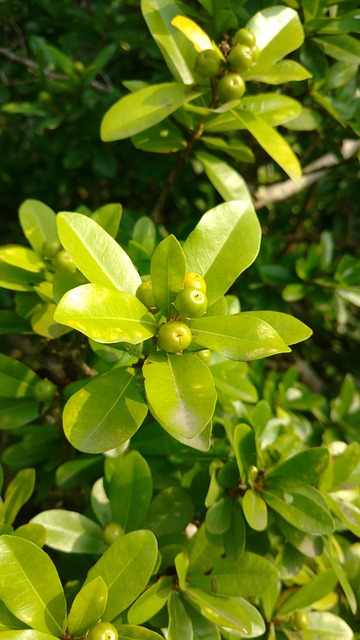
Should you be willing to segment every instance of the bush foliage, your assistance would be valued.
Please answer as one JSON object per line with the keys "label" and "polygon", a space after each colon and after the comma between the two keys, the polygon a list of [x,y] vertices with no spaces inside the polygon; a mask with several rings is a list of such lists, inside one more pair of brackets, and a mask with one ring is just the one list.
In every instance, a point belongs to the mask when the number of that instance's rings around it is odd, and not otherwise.
{"label": "bush foliage", "polygon": [[5,243],[0,248],[0,427],[2,431],[0,533],[0,639],[13,640],[229,640],[240,637],[273,640],[351,640],[360,636],[360,503],[359,282],[360,266],[356,187],[359,120],[357,78],[360,53],[357,2],[337,3],[290,0],[282,5],[265,2],[147,0],[88,3],[39,3],[4,2],[0,10],[5,19],[0,119],[3,154],[0,176],[6,215]]}

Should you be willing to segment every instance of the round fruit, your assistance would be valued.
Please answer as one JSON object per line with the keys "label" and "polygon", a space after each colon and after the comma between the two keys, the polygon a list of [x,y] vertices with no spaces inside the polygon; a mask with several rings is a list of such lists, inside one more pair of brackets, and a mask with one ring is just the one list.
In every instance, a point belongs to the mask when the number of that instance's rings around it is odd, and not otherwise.
{"label": "round fruit", "polygon": [[60,250],[55,256],[53,263],[56,269],[61,272],[70,273],[74,273],[76,270],[76,265],[73,259],[65,250]]}
{"label": "round fruit", "polygon": [[87,636],[87,640],[118,640],[118,634],[117,630],[114,625],[108,622],[98,622],[95,626],[91,628]]}
{"label": "round fruit", "polygon": [[62,246],[58,238],[55,237],[45,240],[42,246],[42,255],[46,258],[52,259],[62,248]]}
{"label": "round fruit", "polygon": [[293,618],[293,625],[295,629],[303,630],[307,628],[309,623],[309,619],[307,614],[304,612],[299,610],[294,613]]}
{"label": "round fruit", "polygon": [[251,48],[245,45],[238,44],[234,47],[229,54],[228,59],[231,68],[239,72],[245,71],[251,67],[253,63],[253,59],[252,52]]}
{"label": "round fruit", "polygon": [[217,87],[218,95],[220,99],[223,103],[227,102],[241,98],[245,91],[245,82],[239,74],[233,73],[229,73],[221,78],[218,83]]}
{"label": "round fruit", "polygon": [[256,45],[252,47],[251,50],[253,62],[254,63],[259,59],[260,53],[260,52],[257,46]]}
{"label": "round fruit", "polygon": [[235,34],[233,38],[233,45],[241,44],[242,45],[246,45],[250,47],[254,46],[256,43],[256,39],[254,34],[249,30],[245,28],[240,28]]}
{"label": "round fruit", "polygon": [[152,284],[150,280],[143,282],[139,286],[136,292],[136,296],[140,302],[141,302],[145,305],[147,309],[153,310],[157,310],[157,307],[152,288]]}
{"label": "round fruit", "polygon": [[205,293],[199,289],[191,287],[186,287],[180,291],[177,296],[174,304],[179,313],[190,318],[197,318],[202,316],[206,311],[208,304],[207,297]]}
{"label": "round fruit", "polygon": [[203,277],[200,275],[194,272],[186,272],[184,280],[183,287],[192,287],[200,290],[204,293],[206,293],[206,289],[207,289],[206,283]]}
{"label": "round fruit", "polygon": [[218,75],[220,69],[221,63],[220,59],[214,50],[210,49],[206,49],[198,53],[195,60],[195,70],[196,74],[205,79],[210,79]]}
{"label": "round fruit", "polygon": [[106,526],[103,532],[103,538],[106,544],[110,546],[117,538],[122,536],[124,534],[124,530],[122,526],[121,525],[117,523],[112,522],[107,525]]}
{"label": "round fruit", "polygon": [[81,61],[75,61],[73,65],[75,70],[77,73],[81,74],[84,72],[85,68],[84,63]]}
{"label": "round fruit", "polygon": [[36,382],[33,389],[34,397],[36,401],[41,402],[51,400],[54,394],[55,390],[55,386],[47,379],[43,379]]}
{"label": "round fruit", "polygon": [[173,320],[175,321],[170,321],[161,325],[158,334],[158,346],[165,351],[171,353],[180,353],[189,346],[192,339],[192,335],[189,327],[185,323]]}

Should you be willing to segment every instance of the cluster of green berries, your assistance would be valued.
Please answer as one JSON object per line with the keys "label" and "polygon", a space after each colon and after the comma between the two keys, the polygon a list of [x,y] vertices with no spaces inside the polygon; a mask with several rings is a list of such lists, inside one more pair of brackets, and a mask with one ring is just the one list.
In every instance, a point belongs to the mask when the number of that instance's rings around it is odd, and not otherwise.
{"label": "cluster of green berries", "polygon": [[195,71],[198,76],[205,79],[217,79],[216,84],[218,98],[222,103],[241,98],[244,93],[246,88],[245,83],[241,74],[248,70],[259,59],[259,50],[256,44],[255,36],[249,29],[243,28],[237,31],[232,40],[232,47],[227,57],[225,66],[219,54],[214,49],[207,49],[198,53],[195,63]]}
{"label": "cluster of green berries", "polygon": [[[202,276],[193,272],[187,272],[184,280],[183,287],[177,295],[173,304],[180,319],[171,319],[160,325],[158,336],[158,347],[169,353],[180,353],[190,345],[192,338],[192,334],[190,328],[187,323],[190,319],[200,317],[205,314],[208,304],[206,293],[206,282]],[[146,280],[137,289],[136,296],[148,309],[154,313],[158,310],[155,301],[150,280]]]}
{"label": "cluster of green berries", "polygon": [[58,271],[66,273],[74,273],[76,270],[76,265],[73,259],[63,248],[58,238],[54,237],[48,239],[43,243],[42,250],[42,254],[47,260],[51,261],[55,269]]}

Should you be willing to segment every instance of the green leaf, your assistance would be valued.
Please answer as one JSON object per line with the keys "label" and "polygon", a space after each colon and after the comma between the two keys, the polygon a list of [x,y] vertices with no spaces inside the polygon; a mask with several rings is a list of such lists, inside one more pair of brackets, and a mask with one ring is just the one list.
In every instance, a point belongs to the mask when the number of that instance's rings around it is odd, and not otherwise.
{"label": "green leaf", "polygon": [[200,151],[195,154],[196,158],[200,161],[204,168],[206,174],[210,181],[225,201],[238,200],[246,200],[251,198],[245,181],[238,172],[225,162],[219,158],[206,152]]}
{"label": "green leaf", "polygon": [[63,420],[65,435],[76,449],[90,453],[98,453],[112,449],[127,441],[136,431],[145,419],[148,409],[138,385],[137,379],[132,371],[119,368],[97,377],[73,395],[64,407]]}
{"label": "green leaf", "polygon": [[186,85],[190,85],[194,84],[195,80],[192,70],[194,66],[196,52],[191,42],[185,37],[181,31],[174,27],[171,23],[172,19],[179,15],[184,15],[178,4],[171,0],[141,0],[141,9],[146,23],[165,60],[166,63],[175,79],[182,82]]}
{"label": "green leaf", "polygon": [[0,639],[3,640],[58,640],[58,636],[51,635],[44,633],[40,631],[29,629],[25,629],[23,630],[14,630],[0,631]]}
{"label": "green leaf", "polygon": [[117,235],[122,215],[122,205],[118,203],[109,203],[99,208],[92,214],[91,219],[103,228],[111,237],[115,238]]}
{"label": "green leaf", "polygon": [[117,640],[163,640],[163,636],[160,635],[153,631],[143,627],[125,624],[115,624],[119,635]]}
{"label": "green leaf", "polygon": [[[209,150],[213,150],[225,153],[239,162],[253,163],[255,159],[252,150],[240,139],[232,138],[229,140],[215,136],[206,136],[202,135],[201,140]],[[239,122],[230,116],[230,120],[234,123],[235,127]],[[219,121],[218,126],[221,132],[221,121],[219,115]],[[227,112],[221,115],[226,116]],[[230,125],[230,130],[233,131],[233,129]],[[226,118],[224,118],[224,123],[226,123]]]}
{"label": "green leaf", "polygon": [[296,100],[287,96],[275,93],[259,93],[252,96],[244,96],[241,101],[241,108],[261,116],[266,123],[272,127],[281,125],[292,120],[301,113],[302,109],[301,104]]}
{"label": "green leaf", "polygon": [[190,588],[195,587],[207,592],[223,596],[229,596],[254,597],[259,595],[266,591],[278,579],[278,570],[266,559],[257,554],[249,552],[245,552],[236,560],[229,558],[221,558],[216,561],[210,574],[201,576],[191,577],[189,575],[188,581]]}
{"label": "green leaf", "polygon": [[28,321],[20,317],[16,312],[9,310],[0,310],[0,335],[23,334],[30,333],[31,329]]}
{"label": "green leaf", "polygon": [[201,95],[203,91],[195,90],[183,84],[177,83],[165,83],[146,87],[135,92],[127,95],[116,102],[105,114],[102,120],[100,134],[103,141],[107,142],[124,139],[146,130],[160,122],[187,102]]}
{"label": "green leaf", "polygon": [[13,535],[21,537],[34,543],[39,547],[43,547],[45,543],[46,533],[44,528],[40,525],[35,524],[31,523],[27,523],[15,529]]}
{"label": "green leaf", "polygon": [[316,483],[320,476],[326,468],[329,462],[329,450],[325,447],[313,447],[299,452],[283,461],[266,474],[266,481],[281,478],[291,479],[292,482],[302,484],[312,484]]}
{"label": "green leaf", "polygon": [[307,485],[302,485],[290,484],[285,487],[282,479],[282,486],[274,484],[268,486],[263,492],[263,497],[269,506],[282,516],[288,522],[300,530],[313,535],[325,535],[331,533],[334,528],[334,524],[327,507],[326,501],[316,489]]}
{"label": "green leaf", "polygon": [[211,349],[230,359],[238,361],[247,361],[262,358],[279,353],[285,353],[291,351],[279,335],[267,322],[255,317],[249,317],[246,313],[241,315],[205,317],[192,320],[191,327],[194,340],[198,346]]}
{"label": "green leaf", "polygon": [[37,306],[35,311],[31,317],[31,325],[34,332],[46,338],[51,339],[59,338],[61,336],[69,332],[70,328],[57,323],[54,319],[54,314],[56,309],[56,305],[51,303],[42,303]]}
{"label": "green leaf", "polygon": [[298,13],[291,8],[279,6],[273,6],[258,12],[253,16],[247,24],[246,28],[253,32],[256,38],[256,44],[260,52],[258,63],[260,65],[264,60],[269,65],[281,59],[289,53],[300,47],[304,40],[304,34]]}
{"label": "green leaf", "polygon": [[259,311],[255,311],[247,312],[243,312],[243,315],[250,317],[256,317],[261,319],[270,324],[281,337],[287,345],[291,345],[307,339],[312,335],[312,330],[299,320],[291,315],[285,313],[274,311]]}
{"label": "green leaf", "polygon": [[19,398],[28,397],[33,395],[33,385],[39,378],[28,366],[21,362],[3,354],[0,354],[0,397],[9,397]]}
{"label": "green leaf", "polygon": [[68,619],[68,631],[71,636],[78,636],[82,635],[98,621],[103,616],[107,601],[107,587],[102,577],[98,576],[81,588],[72,603]]}
{"label": "green leaf", "polygon": [[44,277],[42,273],[37,273],[24,270],[0,261],[0,287],[16,291],[30,292],[33,291],[33,285],[38,284],[42,281]]}
{"label": "green leaf", "polygon": [[206,619],[196,607],[189,601],[184,599],[184,603],[190,617],[193,629],[193,640],[221,640],[219,628],[214,624],[210,621]]}
{"label": "green leaf", "polygon": [[[234,201],[221,204],[204,214],[195,228],[188,237],[183,247],[186,258],[188,269],[203,276],[206,281],[209,306],[225,294],[236,279],[255,259],[259,250],[261,235],[261,229],[254,209],[249,199],[241,201]],[[242,250],[237,250],[241,244]]]}
{"label": "green leaf", "polygon": [[116,617],[134,601],[146,586],[154,568],[157,557],[157,543],[153,533],[145,530],[137,530],[116,539],[98,561],[90,569],[85,584],[89,583],[96,577],[101,576],[108,588],[108,599],[103,616],[104,620],[111,620]]}
{"label": "green leaf", "polygon": [[217,596],[200,590],[201,589],[188,588],[186,593],[190,600],[200,607],[203,616],[218,626],[236,630],[241,637],[252,637],[263,634],[265,630],[265,624],[260,614],[255,607],[246,600],[240,597]]}
{"label": "green leaf", "polygon": [[337,60],[356,64],[360,64],[360,43],[358,39],[349,35],[346,34],[342,35],[334,35],[315,37],[314,40],[323,51],[327,55]]}
{"label": "green leaf", "polygon": [[44,270],[46,265],[39,254],[29,248],[13,244],[11,245],[5,245],[0,248],[0,260],[8,264],[31,272],[38,273]]}
{"label": "green leaf", "polygon": [[318,575],[312,577],[310,581],[289,595],[279,607],[278,612],[281,615],[290,613],[298,609],[308,607],[328,594],[334,589],[338,581],[335,571],[331,568],[327,569],[323,569]]}
{"label": "green leaf", "polygon": [[168,640],[189,640],[193,640],[193,631],[191,621],[182,602],[178,591],[172,591],[168,600],[168,605],[167,603],[169,617],[168,632]]}
{"label": "green leaf", "polygon": [[333,494],[327,494],[327,500],[331,510],[340,521],[345,524],[346,528],[360,538],[360,507],[348,500],[343,499],[341,495]]}
{"label": "green leaf", "polygon": [[45,552],[35,544],[19,537],[4,535],[0,539],[1,562],[0,567],[0,597],[11,612],[23,622],[43,633],[54,634],[57,638],[61,636],[66,626],[66,602],[60,579],[52,562]]}
{"label": "green leaf", "polygon": [[244,551],[246,539],[246,526],[242,510],[238,501],[233,501],[231,519],[230,525],[224,534],[223,537],[224,546],[227,557],[236,560],[239,558]]}
{"label": "green leaf", "polygon": [[184,279],[186,271],[186,265],[185,256],[180,244],[173,235],[169,235],[168,237],[161,241],[155,250],[151,262],[151,277],[152,287],[155,299],[159,308],[166,317],[175,310],[172,303],[175,299],[177,294],[183,287]]}
{"label": "green leaf", "polygon": [[151,337],[157,333],[157,326],[154,317],[136,297],[128,293],[107,288],[99,284],[91,283],[72,289],[66,293],[57,306],[54,316],[55,321],[80,331],[97,342],[105,343],[128,342],[132,344],[137,344]]}
{"label": "green leaf", "polygon": [[183,533],[186,527],[192,519],[194,512],[194,506],[189,494],[176,485],[162,490],[155,497],[152,502],[143,526],[152,531],[158,537],[164,536],[168,534]]}
{"label": "green leaf", "polygon": [[32,518],[31,522],[41,524],[46,530],[46,545],[51,548],[67,553],[88,553],[99,554],[104,552],[107,547],[103,539],[102,530],[98,524],[86,516],[76,512],[62,509],[54,509],[41,512]]}
{"label": "green leaf", "polygon": [[1,522],[9,524],[13,524],[18,513],[22,507],[30,498],[34,490],[35,484],[35,469],[30,468],[20,470],[14,478],[9,483],[6,490],[4,500],[0,510],[1,518]]}
{"label": "green leaf", "polygon": [[290,542],[290,544],[307,557],[315,557],[321,555],[323,548],[323,539],[319,536],[313,536],[303,532],[282,518],[278,513],[276,517],[277,519],[277,524],[284,538]]}
{"label": "green leaf", "polygon": [[186,147],[186,142],[183,135],[178,127],[168,119],[156,125],[145,131],[132,136],[131,140],[135,148],[148,152],[161,153],[172,153],[178,151],[180,151]]}
{"label": "green leaf", "polygon": [[258,395],[255,387],[246,376],[249,367],[244,363],[224,360],[226,361],[211,365],[211,372],[214,378],[216,388],[221,397],[222,393],[228,400],[232,401],[236,399],[252,403],[258,401]]}
{"label": "green leaf", "polygon": [[16,398],[14,399],[2,398],[0,405],[0,429],[10,430],[18,428],[31,422],[37,418],[39,414],[39,403],[30,398]]}
{"label": "green leaf", "polygon": [[178,434],[189,439],[194,438],[200,434],[212,418],[214,412],[216,400],[216,392],[213,379],[209,369],[194,353],[184,353],[180,355],[167,354],[159,352],[150,356],[145,362],[143,368],[146,395],[150,410],[155,418],[169,434],[176,438]]}
{"label": "green leaf", "polygon": [[20,224],[25,235],[30,244],[35,251],[41,254],[44,242],[49,239],[58,237],[56,223],[56,214],[50,207],[38,200],[30,199],[26,199],[21,205],[19,209],[19,218]]}
{"label": "green leaf", "polygon": [[117,289],[135,295],[137,287],[141,284],[141,279],[130,258],[114,239],[95,221],[79,213],[61,212],[57,218],[57,222],[60,239],[67,252],[71,255],[78,268],[90,282]]}
{"label": "green leaf", "polygon": [[[349,625],[340,617],[330,612],[310,612],[307,613],[308,619],[308,625],[306,629],[301,631],[301,640],[316,640],[317,638],[321,638],[321,640],[353,640],[354,636],[353,632]],[[292,631],[288,633],[290,640],[297,640],[299,637],[299,631]]]}
{"label": "green leaf", "polygon": [[140,624],[146,622],[164,607],[172,590],[173,580],[173,576],[161,576],[159,580],[149,587],[133,604],[127,614],[128,621],[132,624]]}
{"label": "green leaf", "polygon": [[216,535],[224,533],[230,525],[232,512],[232,502],[229,496],[222,497],[210,506],[206,513],[205,522],[206,529],[211,533]]}
{"label": "green leaf", "polygon": [[249,425],[241,423],[235,427],[233,435],[233,446],[237,464],[239,469],[240,478],[243,484],[247,479],[249,466],[257,466],[257,455],[255,433]]}
{"label": "green leaf", "polygon": [[153,488],[151,472],[148,464],[138,451],[131,451],[125,455],[118,457],[115,463],[115,467],[109,484],[108,493],[111,504],[112,517],[114,521],[122,525],[125,531],[129,531],[134,530],[139,527],[146,514],[151,501]]}
{"label": "green leaf", "polygon": [[293,181],[298,181],[301,176],[301,167],[298,160],[286,141],[276,130],[269,126],[265,120],[260,116],[249,112],[239,108],[231,112],[254,137],[263,148],[279,165],[289,176]]}
{"label": "green leaf", "polygon": [[268,524],[268,514],[266,502],[259,493],[252,489],[248,489],[245,493],[242,500],[242,505],[245,518],[251,528],[257,531],[261,531],[265,530]]}
{"label": "green leaf", "polygon": [[254,68],[244,73],[244,78],[247,80],[262,82],[274,85],[278,85],[294,81],[302,81],[311,78],[312,74],[300,64],[292,60],[283,60],[273,64],[268,64],[266,60],[261,64],[257,64]]}

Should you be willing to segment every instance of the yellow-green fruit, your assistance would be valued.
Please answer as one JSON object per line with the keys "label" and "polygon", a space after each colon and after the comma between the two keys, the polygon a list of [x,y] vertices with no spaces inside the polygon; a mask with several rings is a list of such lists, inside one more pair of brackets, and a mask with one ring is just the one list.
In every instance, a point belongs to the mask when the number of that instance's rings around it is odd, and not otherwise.
{"label": "yellow-green fruit", "polygon": [[157,307],[153,292],[151,280],[146,280],[148,281],[143,282],[139,286],[136,292],[136,296],[140,302],[142,302],[146,307],[148,309],[152,311],[158,311]]}
{"label": "yellow-green fruit", "polygon": [[45,240],[42,246],[42,255],[46,258],[50,259],[54,257],[62,248],[62,246],[58,238],[55,237]]}
{"label": "yellow-green fruit", "polygon": [[246,45],[251,47],[255,45],[256,43],[256,39],[254,34],[250,30],[245,28],[240,28],[235,34],[233,38],[233,45],[242,44],[242,45]]}
{"label": "yellow-green fruit", "polygon": [[91,628],[85,640],[118,640],[118,632],[115,626],[109,622],[98,622],[95,626]]}
{"label": "yellow-green fruit", "polygon": [[190,345],[192,339],[192,335],[189,327],[185,323],[173,320],[175,321],[170,321],[161,325],[158,334],[158,346],[165,351],[169,353],[180,353]]}
{"label": "yellow-green fruit", "polygon": [[54,267],[60,272],[69,273],[74,273],[76,270],[76,265],[72,257],[64,250],[60,250],[55,256],[53,262]]}
{"label": "yellow-green fruit", "polygon": [[238,72],[244,72],[252,66],[253,62],[252,49],[248,46],[239,44],[234,47],[227,58],[231,68]]}
{"label": "yellow-green fruit", "polygon": [[117,538],[122,536],[124,534],[124,530],[122,526],[121,525],[117,523],[112,522],[107,525],[106,526],[103,532],[103,536],[105,543],[109,545],[110,546]]}
{"label": "yellow-green fruit", "polygon": [[203,277],[197,273],[188,271],[185,275],[183,286],[184,288],[187,287],[192,287],[200,290],[204,293],[206,293],[207,287],[206,283]]}
{"label": "yellow-green fruit", "polygon": [[218,74],[220,70],[221,62],[219,57],[216,52],[212,49],[207,49],[198,53],[195,59],[195,73],[201,77],[205,79],[210,79],[214,77]]}
{"label": "yellow-green fruit", "polygon": [[202,316],[206,311],[208,303],[206,294],[200,289],[192,287],[185,287],[177,295],[174,305],[181,315],[191,318],[197,318]]}
{"label": "yellow-green fruit", "polygon": [[241,76],[236,73],[228,73],[220,79],[217,85],[217,90],[220,101],[224,103],[241,98],[244,93],[246,88],[245,83]]}

